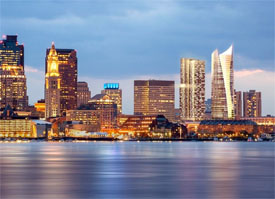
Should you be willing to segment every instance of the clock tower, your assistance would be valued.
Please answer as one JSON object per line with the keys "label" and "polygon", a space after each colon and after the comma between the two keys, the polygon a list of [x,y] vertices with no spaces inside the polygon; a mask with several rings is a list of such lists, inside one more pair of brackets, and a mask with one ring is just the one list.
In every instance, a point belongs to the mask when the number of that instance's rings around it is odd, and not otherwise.
{"label": "clock tower", "polygon": [[58,56],[53,42],[52,46],[48,55],[46,59],[47,66],[46,70],[45,85],[45,102],[46,106],[45,117],[47,118],[60,116],[60,85],[61,77],[60,79],[59,69]]}

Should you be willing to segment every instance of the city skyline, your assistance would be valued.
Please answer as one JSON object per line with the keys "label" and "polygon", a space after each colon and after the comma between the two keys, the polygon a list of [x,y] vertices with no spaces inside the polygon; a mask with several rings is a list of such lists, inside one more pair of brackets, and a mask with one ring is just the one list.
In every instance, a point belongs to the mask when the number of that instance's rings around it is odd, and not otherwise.
{"label": "city skyline", "polygon": [[[87,81],[93,95],[101,92],[102,85],[106,82],[119,82],[122,90],[130,95],[123,96],[124,106],[122,110],[126,113],[133,113],[133,79],[151,79],[174,80],[176,89],[175,91],[176,107],[178,107],[179,67],[180,58],[185,57],[206,60],[206,99],[210,97],[209,81],[211,52],[217,48],[223,50],[233,42],[235,50],[234,62],[235,76],[235,89],[243,91],[253,89],[261,91],[263,102],[263,115],[270,114],[274,115],[274,93],[268,92],[274,84],[274,31],[273,27],[274,1],[257,2],[233,3],[209,2],[200,4],[174,1],[170,3],[162,1],[158,4],[151,2],[128,3],[122,1],[111,5],[97,2],[90,4],[100,8],[101,15],[91,7],[91,11],[86,9],[88,2],[77,3],[73,1],[76,9],[73,10],[63,5],[66,11],[56,12],[57,3],[41,2],[36,6],[36,10],[30,10],[34,2],[14,2],[1,2],[1,35],[18,34],[20,43],[25,43],[25,64],[28,88],[29,101],[32,104],[39,99],[43,98],[43,86],[35,86],[42,83],[41,78],[44,66],[44,53],[50,42],[55,41],[57,48],[71,48],[77,50],[79,62],[79,81]],[[15,11],[22,8],[31,12],[8,12],[12,7]],[[208,28],[203,24],[203,20],[214,22]],[[49,6],[47,13],[40,12],[43,6]],[[237,31],[244,23],[246,24],[246,30]],[[201,14],[208,15],[205,19],[200,18]],[[190,12],[196,13],[191,18]],[[114,6],[119,9],[113,11]],[[41,30],[43,34],[36,34]],[[116,35],[119,30],[121,36]],[[226,20],[227,26],[223,25]]]}

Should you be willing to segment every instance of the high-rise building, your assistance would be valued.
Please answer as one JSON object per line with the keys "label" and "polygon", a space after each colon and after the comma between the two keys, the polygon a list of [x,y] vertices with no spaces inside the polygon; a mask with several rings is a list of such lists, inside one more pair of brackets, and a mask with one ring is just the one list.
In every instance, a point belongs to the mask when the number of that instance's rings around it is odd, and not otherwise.
{"label": "high-rise building", "polygon": [[77,107],[79,107],[79,106],[87,104],[91,97],[91,91],[89,90],[88,83],[86,82],[77,82]]}
{"label": "high-rise building", "polygon": [[205,61],[200,60],[196,59],[186,58],[181,58],[181,64],[180,71],[181,69],[180,80],[180,98],[181,120],[200,120],[204,119],[205,109]]}
{"label": "high-rise building", "polygon": [[61,115],[60,104],[60,96],[61,90],[60,86],[61,82],[61,79],[59,71],[58,56],[55,48],[54,43],[52,43],[52,47],[47,55],[47,62],[46,60],[47,65],[45,81],[45,100],[46,108],[45,117],[48,118],[53,117],[57,117]]}
{"label": "high-rise building", "polygon": [[249,90],[249,92],[243,92],[243,113],[244,117],[261,117],[261,92],[257,92],[254,90]]}
{"label": "high-rise building", "polygon": [[97,94],[90,99],[87,106],[87,109],[93,110],[97,110],[99,114],[100,118],[100,122],[101,130],[111,129],[117,126],[117,103],[116,105],[109,95],[101,94]]}
{"label": "high-rise building", "polygon": [[[77,61],[76,50],[72,49],[56,49],[56,51],[58,59],[58,66],[60,78],[60,114],[65,116],[66,110],[72,110],[77,108]],[[46,54],[46,67],[49,53],[51,49],[47,49]],[[47,72],[47,66],[46,68],[46,74]]]}
{"label": "high-rise building", "polygon": [[234,85],[233,62],[233,46],[231,45],[226,51],[221,54],[220,55],[217,49],[212,53],[211,71],[212,81],[212,90],[211,94],[212,104],[212,109],[211,113],[213,119],[234,119]]}
{"label": "high-rise building", "polygon": [[4,109],[8,104],[13,109],[20,111],[25,110],[28,106],[28,100],[26,82],[26,77],[24,71],[24,46],[18,44],[16,35],[7,35],[5,40],[0,40],[0,109]]}
{"label": "high-rise building", "polygon": [[235,112],[234,110],[235,114],[235,119],[240,119],[242,116],[242,92],[240,91],[234,91],[235,94],[234,99],[234,104]]}
{"label": "high-rise building", "polygon": [[117,104],[117,108],[118,114],[122,114],[122,91],[123,90],[119,89],[119,84],[117,83],[105,83],[104,86],[104,90],[101,91],[101,94],[104,94],[109,95],[114,102],[115,103]]}
{"label": "high-rise building", "polygon": [[170,121],[174,121],[175,118],[174,113],[175,102],[174,98],[175,92],[175,81],[157,80],[134,80],[134,115],[163,115]]}

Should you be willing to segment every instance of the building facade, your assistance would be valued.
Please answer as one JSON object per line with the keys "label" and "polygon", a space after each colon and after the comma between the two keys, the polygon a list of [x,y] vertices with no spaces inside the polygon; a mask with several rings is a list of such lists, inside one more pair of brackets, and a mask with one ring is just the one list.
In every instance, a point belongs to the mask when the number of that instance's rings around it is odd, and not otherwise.
{"label": "building facade", "polygon": [[18,44],[16,35],[7,35],[5,40],[0,40],[0,109],[4,109],[8,104],[14,109],[19,111],[24,110],[28,107],[28,101],[26,81],[26,77],[24,71],[24,46]]}
{"label": "building facade", "polygon": [[242,92],[240,91],[234,91],[234,107],[235,119],[240,119],[242,116]]}
{"label": "building facade", "polygon": [[91,97],[91,91],[89,90],[88,83],[86,82],[77,82],[77,107],[81,107],[79,106],[87,104]]}
{"label": "building facade", "polygon": [[247,92],[243,92],[243,116],[246,117],[261,117],[261,108],[262,110],[261,103],[261,92],[257,92],[254,90],[250,90]]}
{"label": "building facade", "polygon": [[[57,56],[58,60],[58,70],[60,78],[60,114],[65,116],[66,110],[73,110],[77,108],[77,61],[76,50],[72,49],[55,49],[56,51]],[[46,67],[48,64],[48,57],[50,54],[51,49],[47,49],[46,52]],[[46,68],[46,74],[47,72],[47,66]]]}
{"label": "building facade", "polygon": [[205,108],[205,61],[194,59],[186,58],[182,58],[181,61],[180,88],[180,102],[181,116],[181,120],[201,120],[204,118]]}
{"label": "building facade", "polygon": [[117,83],[105,83],[104,86],[104,90],[101,91],[101,94],[105,94],[109,96],[110,96],[110,97],[114,102],[115,103],[117,104],[117,112],[118,114],[122,114],[122,91],[123,90],[119,89],[119,84]]}
{"label": "building facade", "polygon": [[89,110],[97,110],[98,114],[99,114],[101,130],[103,131],[108,129],[112,129],[116,127],[117,125],[117,106],[111,98],[110,96],[103,94],[97,94],[90,99],[87,106]]}
{"label": "building facade", "polygon": [[0,138],[14,138],[18,139],[23,138],[46,138],[51,130],[51,123],[43,121],[37,120],[33,120],[28,116],[22,116],[15,112],[10,105],[7,105],[3,111],[0,115]]}
{"label": "building facade", "polygon": [[47,62],[46,60],[47,65],[45,81],[45,106],[46,104],[45,118],[56,117],[60,116],[61,115],[60,102],[60,95],[61,89],[60,85],[61,83],[61,79],[59,71],[58,56],[55,48],[54,43],[52,43],[52,47],[47,56]]}
{"label": "building facade", "polygon": [[134,115],[163,115],[170,121],[174,121],[175,118],[174,113],[175,102],[174,98],[175,92],[175,85],[174,81],[160,80],[134,80]]}
{"label": "building facade", "polygon": [[211,90],[212,108],[211,114],[213,119],[234,119],[234,83],[233,60],[233,46],[231,45],[226,51],[221,54],[220,55],[217,49],[212,53],[211,62],[211,70],[212,86]]}

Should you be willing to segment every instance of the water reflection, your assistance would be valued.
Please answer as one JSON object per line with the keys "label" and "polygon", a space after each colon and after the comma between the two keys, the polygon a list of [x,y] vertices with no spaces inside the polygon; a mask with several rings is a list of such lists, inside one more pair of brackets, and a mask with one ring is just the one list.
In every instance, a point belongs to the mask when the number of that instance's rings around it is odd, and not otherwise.
{"label": "water reflection", "polygon": [[80,198],[274,198],[274,143],[228,143],[154,142],[87,142],[85,143],[39,143],[1,144],[1,193],[1,198],[13,199],[30,198],[40,199],[57,198],[63,199]]}

